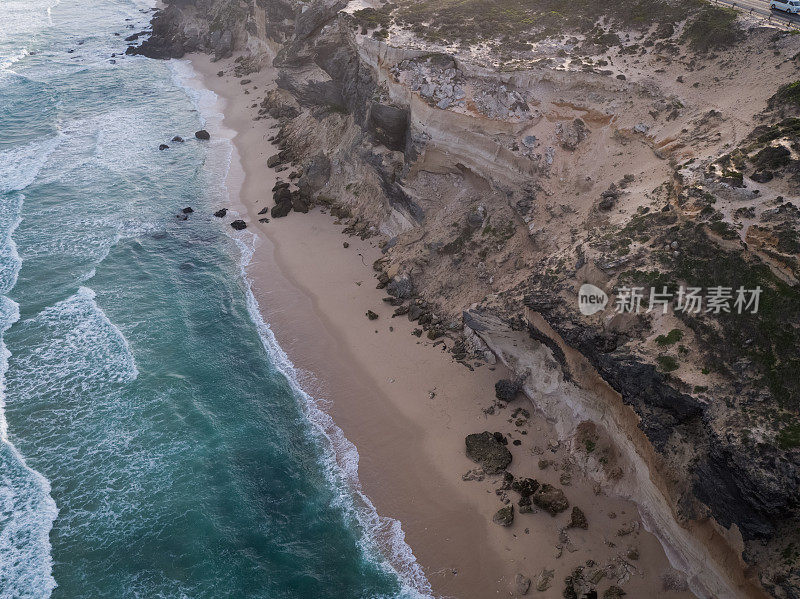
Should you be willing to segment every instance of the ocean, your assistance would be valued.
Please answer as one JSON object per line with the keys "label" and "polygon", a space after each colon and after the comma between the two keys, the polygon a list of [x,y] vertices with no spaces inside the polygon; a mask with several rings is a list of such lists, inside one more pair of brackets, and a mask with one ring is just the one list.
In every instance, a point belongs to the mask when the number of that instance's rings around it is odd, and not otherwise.
{"label": "ocean", "polygon": [[123,38],[146,27],[153,3],[136,0],[0,0],[0,543],[0,598],[19,598],[408,598],[429,596],[430,588],[404,539],[400,522],[379,515],[358,488],[356,451],[324,411],[324,400],[304,393],[291,363],[262,319],[245,274],[254,238],[248,231],[236,233],[212,212],[229,204],[225,180],[233,153],[228,139],[196,140],[192,134],[206,124],[209,95],[186,84],[192,68],[185,62],[118,56],[127,48]]}

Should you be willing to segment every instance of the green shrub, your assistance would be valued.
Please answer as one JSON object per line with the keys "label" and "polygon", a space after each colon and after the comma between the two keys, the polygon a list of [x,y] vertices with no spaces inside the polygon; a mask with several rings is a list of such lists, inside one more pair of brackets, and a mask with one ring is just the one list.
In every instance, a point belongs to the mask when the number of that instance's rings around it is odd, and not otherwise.
{"label": "green shrub", "polygon": [[689,23],[684,31],[683,39],[693,50],[704,53],[713,50],[729,47],[739,40],[742,32],[738,24],[738,13],[736,9],[705,4],[698,13]]}
{"label": "green shrub", "polygon": [[789,105],[800,106],[800,80],[781,86],[776,93],[769,100],[769,105],[772,106],[783,104],[784,105]]}
{"label": "green shrub", "polygon": [[659,335],[655,340],[657,344],[661,346],[665,346],[673,344],[679,341],[683,338],[684,334],[682,330],[678,329],[673,329],[666,334],[668,335]]}
{"label": "green shrub", "polygon": [[667,372],[671,372],[677,370],[679,366],[677,359],[672,356],[663,355],[657,357],[657,362],[662,371]]}
{"label": "green shrub", "polygon": [[794,423],[785,427],[778,433],[777,438],[778,446],[782,449],[791,449],[800,447],[800,423]]}

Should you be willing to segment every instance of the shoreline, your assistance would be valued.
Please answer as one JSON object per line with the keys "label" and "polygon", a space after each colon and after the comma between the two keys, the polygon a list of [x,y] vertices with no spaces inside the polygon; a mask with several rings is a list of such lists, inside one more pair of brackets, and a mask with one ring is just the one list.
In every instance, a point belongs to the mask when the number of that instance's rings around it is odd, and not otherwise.
{"label": "shoreline", "polygon": [[[383,294],[375,288],[371,262],[381,255],[374,241],[343,237],[333,219],[318,208],[305,215],[295,214],[260,225],[258,211],[272,204],[270,191],[277,174],[266,166],[266,158],[276,151],[267,141],[272,120],[254,121],[251,106],[271,84],[271,68],[247,76],[253,81],[246,96],[238,80],[229,74],[217,78],[217,70],[230,70],[230,61],[211,63],[207,56],[188,56],[201,82],[224,103],[222,125],[231,132],[234,149],[228,181],[232,200],[258,239],[247,273],[262,316],[299,373],[304,390],[328,404],[327,412],[359,451],[358,480],[380,515],[401,522],[405,537],[437,596],[480,597],[509,595],[517,573],[533,579],[532,596],[561,597],[563,577],[588,560],[603,564],[634,544],[639,558],[630,562],[633,573],[624,586],[629,595],[657,592],[663,597],[689,597],[689,592],[662,591],[660,577],[671,569],[658,539],[644,531],[634,503],[595,494],[591,484],[577,470],[565,490],[571,504],[581,506],[590,522],[589,531],[569,530],[569,548],[557,559],[555,550],[569,515],[520,514],[509,529],[492,524],[491,515],[502,506],[495,493],[499,480],[463,481],[461,475],[476,466],[463,455],[464,435],[496,429],[523,443],[515,450],[510,472],[559,485],[560,470],[537,468],[543,452],[550,461],[568,465],[566,449],[558,445],[554,429],[522,398],[490,417],[482,411],[494,402],[494,382],[504,377],[502,367],[481,366],[471,373],[439,348],[410,335],[415,325],[404,318],[391,318],[392,309],[380,300]],[[532,413],[526,424],[509,435],[508,413],[521,406]],[[537,593],[536,576],[544,569],[555,571],[550,588]],[[617,540],[619,530],[636,521],[639,530]],[[369,309],[380,315],[377,321],[368,321],[363,314]]]}

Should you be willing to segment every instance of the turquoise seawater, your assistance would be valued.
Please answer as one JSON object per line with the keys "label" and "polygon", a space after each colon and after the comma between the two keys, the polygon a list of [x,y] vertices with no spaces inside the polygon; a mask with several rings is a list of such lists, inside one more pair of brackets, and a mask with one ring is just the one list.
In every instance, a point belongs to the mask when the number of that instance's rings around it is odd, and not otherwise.
{"label": "turquoise seawater", "polygon": [[[362,598],[423,596],[430,589],[403,538],[399,522],[379,516],[357,487],[357,453],[316,402],[299,388],[293,369],[260,316],[244,273],[253,239],[247,231],[236,233],[211,213],[228,201],[223,183],[232,152],[225,138],[199,143],[192,134],[205,124],[203,93],[186,89],[187,63],[110,56],[125,51],[124,37],[146,25],[151,4],[135,0],[0,0],[0,376],[2,407],[0,455],[0,598]],[[176,134],[188,139],[160,153],[157,146]],[[185,222],[175,217],[187,205],[195,210]]]}

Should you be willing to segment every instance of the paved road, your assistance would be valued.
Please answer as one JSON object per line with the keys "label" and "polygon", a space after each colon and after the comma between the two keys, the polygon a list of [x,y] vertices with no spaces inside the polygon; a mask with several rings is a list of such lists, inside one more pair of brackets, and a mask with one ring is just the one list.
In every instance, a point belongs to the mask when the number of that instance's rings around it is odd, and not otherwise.
{"label": "paved road", "polygon": [[748,13],[753,13],[767,18],[771,17],[773,22],[790,23],[800,27],[800,15],[786,13],[782,11],[775,10],[771,10],[767,0],[720,0],[719,3],[734,6],[743,12]]}

